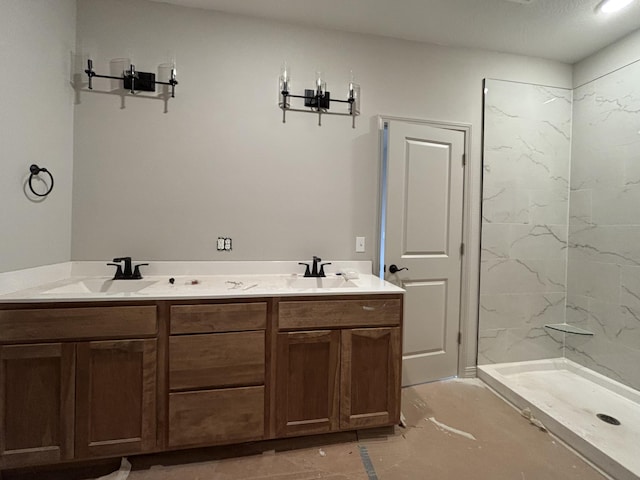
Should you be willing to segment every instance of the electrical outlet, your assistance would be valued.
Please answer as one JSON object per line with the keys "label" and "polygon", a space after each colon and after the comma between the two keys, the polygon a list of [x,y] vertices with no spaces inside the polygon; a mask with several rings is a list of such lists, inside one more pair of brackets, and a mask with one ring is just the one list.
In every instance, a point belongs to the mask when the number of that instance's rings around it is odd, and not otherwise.
{"label": "electrical outlet", "polygon": [[355,250],[358,254],[359,253],[365,252],[365,237],[356,237],[356,243]]}
{"label": "electrical outlet", "polygon": [[230,238],[225,238],[224,241],[224,250],[227,251],[231,251],[232,249],[232,239]]}
{"label": "electrical outlet", "polygon": [[225,250],[225,238],[223,237],[218,237],[217,240],[217,249],[218,251],[222,251]]}

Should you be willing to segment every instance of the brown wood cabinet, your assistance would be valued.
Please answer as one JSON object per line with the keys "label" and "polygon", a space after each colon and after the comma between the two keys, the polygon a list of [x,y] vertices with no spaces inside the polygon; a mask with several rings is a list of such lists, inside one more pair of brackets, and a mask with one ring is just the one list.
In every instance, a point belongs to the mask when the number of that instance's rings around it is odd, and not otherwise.
{"label": "brown wood cabinet", "polygon": [[[94,307],[6,310],[0,311],[0,324],[8,328],[0,336],[0,341],[14,344],[0,346],[0,409],[2,424],[0,435],[0,469],[54,463],[76,459],[125,455],[145,452],[156,449],[157,338],[104,340],[89,341],[89,338],[123,337],[128,335],[157,336],[156,306],[134,306],[129,307]],[[19,342],[61,340],[60,342],[24,344]]]}
{"label": "brown wood cabinet", "polygon": [[[400,418],[401,326],[401,298],[395,297],[382,299],[374,298],[280,301],[279,308],[276,359],[276,436],[291,436],[398,424]],[[282,331],[296,329],[315,328],[310,331]],[[347,328],[352,326],[364,328]]]}
{"label": "brown wood cabinet", "polygon": [[265,366],[267,310],[266,301],[194,305],[173,305],[170,310],[168,426],[168,446],[172,448],[226,444],[265,438]]}
{"label": "brown wood cabinet", "polygon": [[395,294],[267,298],[156,302],[36,304],[28,306],[0,305],[0,472],[5,469],[186,448],[218,445],[390,425],[400,421],[400,393],[402,296]]}

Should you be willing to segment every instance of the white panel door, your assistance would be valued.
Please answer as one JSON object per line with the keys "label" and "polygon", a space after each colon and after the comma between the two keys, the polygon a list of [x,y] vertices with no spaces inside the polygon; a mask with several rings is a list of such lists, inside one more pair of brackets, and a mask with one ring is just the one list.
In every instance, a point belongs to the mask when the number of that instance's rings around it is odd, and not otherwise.
{"label": "white panel door", "polygon": [[[388,142],[385,247],[386,278],[406,289],[404,313],[403,364],[403,386],[417,384],[457,375],[458,363],[458,336],[460,320],[461,250],[463,213],[464,153],[464,132],[402,121],[390,121]],[[390,265],[408,269],[391,274]]]}

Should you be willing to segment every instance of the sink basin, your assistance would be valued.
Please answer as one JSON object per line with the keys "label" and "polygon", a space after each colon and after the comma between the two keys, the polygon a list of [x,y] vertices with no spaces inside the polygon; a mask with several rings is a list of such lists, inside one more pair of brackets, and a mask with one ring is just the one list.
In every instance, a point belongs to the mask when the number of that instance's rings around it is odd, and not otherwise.
{"label": "sink basin", "polygon": [[157,282],[154,281],[142,280],[123,280],[87,279],[47,290],[42,293],[47,294],[70,294],[101,293],[114,294],[121,293],[132,293],[137,292]]}
{"label": "sink basin", "polygon": [[294,289],[311,289],[315,288],[322,289],[335,289],[356,287],[356,284],[341,277],[334,277],[306,278],[302,277],[287,281],[287,286]]}

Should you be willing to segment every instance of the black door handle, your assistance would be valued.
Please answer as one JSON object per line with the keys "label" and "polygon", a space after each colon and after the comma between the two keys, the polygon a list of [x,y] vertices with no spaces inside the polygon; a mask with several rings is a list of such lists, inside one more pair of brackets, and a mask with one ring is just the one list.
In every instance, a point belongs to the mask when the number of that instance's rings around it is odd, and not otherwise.
{"label": "black door handle", "polygon": [[408,272],[408,268],[405,267],[401,268],[394,264],[391,264],[389,267],[389,271],[391,274],[395,274],[396,273],[403,270],[407,270]]}

